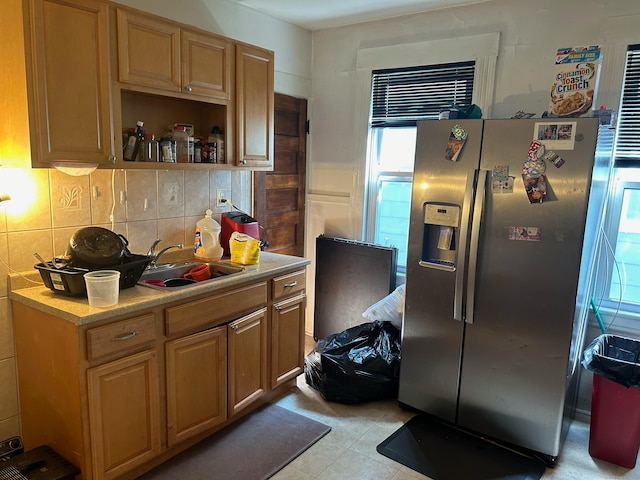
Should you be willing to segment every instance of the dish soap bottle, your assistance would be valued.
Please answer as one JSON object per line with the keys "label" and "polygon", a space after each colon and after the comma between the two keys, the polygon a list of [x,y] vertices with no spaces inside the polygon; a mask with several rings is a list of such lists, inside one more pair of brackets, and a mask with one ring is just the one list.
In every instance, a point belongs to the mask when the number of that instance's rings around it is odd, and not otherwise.
{"label": "dish soap bottle", "polygon": [[194,245],[194,257],[199,260],[207,262],[220,260],[223,253],[223,249],[220,245],[219,240],[219,236],[221,228],[219,224],[211,217],[213,210],[207,209],[204,218],[198,221],[196,225]]}

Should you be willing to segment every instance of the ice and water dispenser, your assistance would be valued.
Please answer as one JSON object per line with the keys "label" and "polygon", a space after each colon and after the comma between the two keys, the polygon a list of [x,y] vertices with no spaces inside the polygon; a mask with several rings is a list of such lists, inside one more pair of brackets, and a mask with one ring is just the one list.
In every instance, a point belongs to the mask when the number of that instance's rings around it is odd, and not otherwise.
{"label": "ice and water dispenser", "polygon": [[456,246],[458,242],[460,216],[461,208],[457,205],[441,203],[424,203],[424,225],[421,266],[423,266],[450,271],[454,271],[456,266]]}

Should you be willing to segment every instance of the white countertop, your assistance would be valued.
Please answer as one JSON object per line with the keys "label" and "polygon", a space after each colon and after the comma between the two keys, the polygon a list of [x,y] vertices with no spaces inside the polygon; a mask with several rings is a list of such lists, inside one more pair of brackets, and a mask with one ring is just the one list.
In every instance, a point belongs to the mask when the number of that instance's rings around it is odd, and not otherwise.
{"label": "white countertop", "polygon": [[309,259],[261,251],[259,264],[248,266],[245,272],[203,282],[183,288],[169,290],[157,289],[139,285],[119,291],[119,304],[103,308],[89,306],[87,297],[71,296],[58,292],[54,292],[43,285],[35,287],[23,277],[39,280],[39,275],[31,272],[24,274],[10,274],[11,286],[10,299],[72,322],[77,325],[81,325],[129,314],[142,310],[156,307],[224,289],[233,286],[258,281],[263,278],[293,269],[304,267],[310,263]]}

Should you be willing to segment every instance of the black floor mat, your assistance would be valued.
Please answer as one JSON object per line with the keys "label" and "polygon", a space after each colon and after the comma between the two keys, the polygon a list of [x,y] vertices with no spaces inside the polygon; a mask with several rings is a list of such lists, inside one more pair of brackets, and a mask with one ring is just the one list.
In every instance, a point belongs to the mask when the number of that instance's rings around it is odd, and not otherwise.
{"label": "black floor mat", "polygon": [[377,447],[379,453],[396,461],[435,480],[539,480],[545,471],[545,465],[539,460],[522,455],[423,415],[416,415]]}

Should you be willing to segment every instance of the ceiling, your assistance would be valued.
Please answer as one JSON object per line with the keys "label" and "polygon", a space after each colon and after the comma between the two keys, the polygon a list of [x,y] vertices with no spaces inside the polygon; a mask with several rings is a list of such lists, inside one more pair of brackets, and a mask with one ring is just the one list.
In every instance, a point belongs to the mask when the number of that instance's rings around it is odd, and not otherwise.
{"label": "ceiling", "polygon": [[237,3],[311,30],[335,27],[375,20],[458,6],[485,2],[491,0],[230,0]]}

